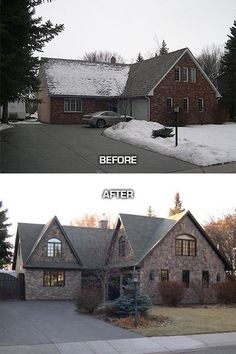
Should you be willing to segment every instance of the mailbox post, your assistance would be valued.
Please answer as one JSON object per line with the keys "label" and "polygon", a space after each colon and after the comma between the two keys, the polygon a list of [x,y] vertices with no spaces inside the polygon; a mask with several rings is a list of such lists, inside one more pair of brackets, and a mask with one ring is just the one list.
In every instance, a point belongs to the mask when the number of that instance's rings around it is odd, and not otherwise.
{"label": "mailbox post", "polygon": [[179,146],[178,145],[178,120],[179,106],[177,106],[174,108],[175,118],[175,147]]}

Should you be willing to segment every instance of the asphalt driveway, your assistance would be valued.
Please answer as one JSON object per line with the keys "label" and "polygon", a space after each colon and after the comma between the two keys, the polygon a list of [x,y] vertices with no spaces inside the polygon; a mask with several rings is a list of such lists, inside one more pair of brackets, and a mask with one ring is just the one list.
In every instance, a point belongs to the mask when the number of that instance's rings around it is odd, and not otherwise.
{"label": "asphalt driveway", "polygon": [[[20,124],[11,129],[4,130],[0,132],[0,172],[7,173],[88,173],[106,172],[121,173],[139,173],[192,172],[202,172],[202,169],[192,164],[152,152],[121,142],[102,136],[102,130],[78,125],[58,125],[36,124]],[[99,155],[136,155],[138,160],[137,165],[111,165],[107,166],[98,164]]]}
{"label": "asphalt driveway", "polygon": [[4,346],[21,345],[29,345],[73,342],[133,338],[141,337],[136,334],[111,325],[99,320],[95,319],[90,316],[78,313],[73,302],[67,301],[16,301],[0,301],[0,345]]}

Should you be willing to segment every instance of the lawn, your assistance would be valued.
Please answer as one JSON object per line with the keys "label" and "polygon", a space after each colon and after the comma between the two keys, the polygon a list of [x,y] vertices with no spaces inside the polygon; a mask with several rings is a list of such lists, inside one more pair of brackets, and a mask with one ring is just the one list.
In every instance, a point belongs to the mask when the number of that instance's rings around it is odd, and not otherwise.
{"label": "lawn", "polygon": [[178,335],[208,333],[227,332],[236,331],[236,306],[215,306],[207,306],[185,307],[187,308],[179,307],[175,308],[171,307],[167,307],[155,306],[150,312],[151,315],[164,316],[168,317],[172,321],[165,326],[146,328],[138,328],[134,331],[146,336]]}
{"label": "lawn", "polygon": [[219,164],[236,161],[236,146],[235,141],[236,127],[236,123],[228,123],[220,125],[209,124],[207,125],[195,125],[178,128],[178,146],[175,148],[175,136],[166,138],[151,138],[152,130],[155,130],[163,128],[162,124],[140,120],[135,120],[128,122],[123,122],[106,129],[103,134],[108,137],[138,146],[145,149],[160,153],[164,155],[173,157],[201,166],[206,166]]}

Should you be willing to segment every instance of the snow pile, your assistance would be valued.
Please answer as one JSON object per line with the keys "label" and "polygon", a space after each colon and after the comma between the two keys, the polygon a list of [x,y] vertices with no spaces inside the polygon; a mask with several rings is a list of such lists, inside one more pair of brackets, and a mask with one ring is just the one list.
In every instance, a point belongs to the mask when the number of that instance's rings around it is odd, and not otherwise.
{"label": "snow pile", "polygon": [[123,122],[109,128],[104,131],[105,136],[141,147],[164,155],[176,158],[201,166],[206,166],[236,161],[236,145],[235,141],[236,131],[236,124],[230,123],[222,125],[196,125],[178,128],[179,138],[177,147],[175,147],[175,137],[167,138],[157,138],[155,139],[151,137],[152,131],[153,130],[164,128],[161,124],[142,120],[133,120],[129,122]]}
{"label": "snow pile", "polygon": [[128,77],[129,69],[130,69],[129,65],[116,64],[114,65],[107,63],[95,63],[75,60],[53,59],[47,59],[44,65],[49,92],[54,95],[98,96],[114,96],[121,95],[124,90]]}
{"label": "snow pile", "polygon": [[13,128],[13,126],[8,124],[4,124],[0,123],[0,131],[11,128]]}

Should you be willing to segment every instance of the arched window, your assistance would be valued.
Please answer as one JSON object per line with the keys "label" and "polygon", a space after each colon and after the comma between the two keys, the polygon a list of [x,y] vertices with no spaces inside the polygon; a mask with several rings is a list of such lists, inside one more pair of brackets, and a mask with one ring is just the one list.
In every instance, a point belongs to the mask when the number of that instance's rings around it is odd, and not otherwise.
{"label": "arched window", "polygon": [[55,238],[52,238],[48,240],[47,247],[47,256],[50,257],[61,257],[61,241],[59,239]]}
{"label": "arched window", "polygon": [[119,256],[121,257],[125,256],[126,252],[126,241],[124,236],[121,236],[119,240]]}
{"label": "arched window", "polygon": [[176,237],[175,244],[175,251],[176,255],[181,256],[196,256],[196,239],[192,236],[183,234]]}

